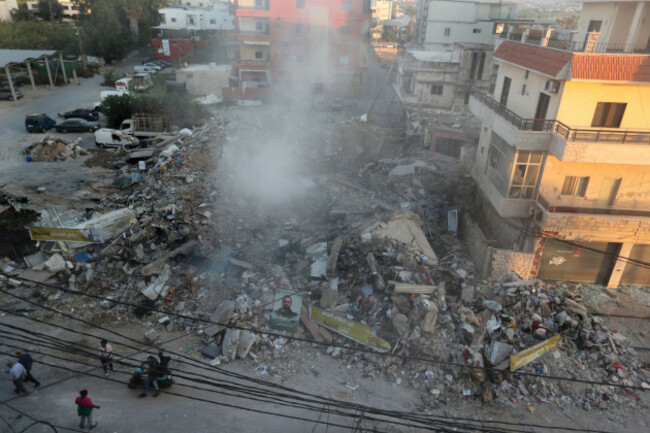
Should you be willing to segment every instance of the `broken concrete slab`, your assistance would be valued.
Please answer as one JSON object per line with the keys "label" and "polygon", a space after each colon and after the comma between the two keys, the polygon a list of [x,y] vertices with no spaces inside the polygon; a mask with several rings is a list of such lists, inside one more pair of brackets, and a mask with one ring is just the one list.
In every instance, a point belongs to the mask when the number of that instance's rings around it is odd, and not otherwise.
{"label": "broken concrete slab", "polygon": [[178,255],[187,255],[198,245],[198,241],[192,240],[173,250],[156,260],[150,264],[142,268],[141,273],[142,275],[147,276],[154,274],[160,274],[163,270],[163,266],[168,260],[177,256]]}
{"label": "broken concrete slab", "polygon": [[230,328],[226,330],[223,342],[222,349],[222,354],[227,360],[232,361],[236,358],[239,339],[241,330],[235,329]]}
{"label": "broken concrete slab", "polygon": [[253,345],[259,340],[259,336],[253,332],[246,330],[240,331],[240,334],[236,352],[239,359],[245,359],[248,355]]}
{"label": "broken concrete slab", "polygon": [[[115,238],[123,233],[128,229],[135,214],[128,208],[121,208],[103,214],[95,213],[92,218],[72,227],[79,230],[94,228],[101,228],[104,233],[104,239],[109,240]],[[88,243],[75,243],[75,248],[88,245]]]}
{"label": "broken concrete slab", "polygon": [[322,286],[321,292],[320,305],[323,308],[328,308],[335,305],[338,299],[339,294],[338,289],[338,278],[333,278],[335,279],[330,280],[327,284]]}
{"label": "broken concrete slab", "polygon": [[420,253],[421,257],[424,261],[434,265],[438,265],[438,259],[421,228],[422,223],[419,217],[415,214],[411,212],[407,212],[397,216],[387,223],[382,224],[372,231],[373,236],[381,238],[390,238],[406,244]]}
{"label": "broken concrete slab", "polygon": [[509,344],[502,342],[497,341],[493,341],[490,345],[487,346],[486,353],[486,358],[490,364],[494,366],[499,364],[508,358],[513,351],[513,346]]}
{"label": "broken concrete slab", "polygon": [[432,285],[424,285],[408,283],[403,283],[395,281],[389,280],[388,283],[394,286],[394,292],[399,293],[429,294],[435,292],[439,287]]}
{"label": "broken concrete slab", "polygon": [[328,260],[327,267],[327,271],[326,276],[330,278],[334,277],[339,254],[344,242],[344,237],[338,237],[334,240]]}
{"label": "broken concrete slab", "polygon": [[166,284],[170,277],[170,271],[166,270],[161,276],[146,287],[141,291],[142,294],[151,300],[156,300],[160,295],[165,296],[167,292],[168,288]]}
{"label": "broken concrete slab", "polygon": [[304,305],[301,309],[300,318],[301,323],[308,329],[315,341],[319,342],[323,342],[324,340],[320,333],[320,329],[317,324],[310,319],[307,311]]}
{"label": "broken concrete slab", "polygon": [[204,329],[204,334],[211,338],[220,332],[224,330],[234,314],[236,303],[230,300],[225,300],[219,304],[214,312],[211,317],[211,321],[218,323],[223,325],[212,324],[208,326]]}

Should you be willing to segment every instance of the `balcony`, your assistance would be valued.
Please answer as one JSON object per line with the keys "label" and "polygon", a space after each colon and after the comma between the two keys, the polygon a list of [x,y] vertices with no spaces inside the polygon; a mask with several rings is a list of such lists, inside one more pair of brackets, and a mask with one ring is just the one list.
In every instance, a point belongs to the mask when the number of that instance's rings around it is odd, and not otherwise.
{"label": "balcony", "polygon": [[502,105],[489,95],[474,88],[470,98],[470,109],[482,122],[491,128],[511,145],[520,150],[539,150],[551,152],[559,160],[567,162],[585,162],[642,165],[650,165],[650,149],[639,146],[650,145],[650,130],[631,130],[608,128],[601,129],[572,127],[554,119],[525,119]]}
{"label": "balcony", "polygon": [[650,54],[650,45],[642,43],[636,43],[626,46],[626,44],[621,42],[598,42],[599,33],[592,32],[589,37],[582,40],[575,40],[571,38],[565,38],[556,32],[551,32],[548,38],[545,37],[538,32],[533,33],[519,32],[504,32],[499,35],[500,39],[513,41],[530,45],[543,46],[568,52],[583,53],[616,53],[639,54]]}
{"label": "balcony", "polygon": [[269,0],[238,0],[237,8],[241,10],[252,10],[269,11]]}
{"label": "balcony", "polygon": [[539,193],[535,205],[539,213],[536,219],[542,230],[560,233],[570,232],[575,237],[587,236],[593,240],[610,240],[615,236],[620,242],[631,241],[642,243],[650,242],[650,203],[646,202],[626,201],[615,200],[611,206],[604,206],[595,200],[582,199],[578,198],[566,199],[562,198],[553,202]]}

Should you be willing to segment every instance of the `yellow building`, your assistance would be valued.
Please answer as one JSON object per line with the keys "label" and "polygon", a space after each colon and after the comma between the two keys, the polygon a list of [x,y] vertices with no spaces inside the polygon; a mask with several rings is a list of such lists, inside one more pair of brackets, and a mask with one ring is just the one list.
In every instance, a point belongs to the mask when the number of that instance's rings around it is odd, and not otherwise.
{"label": "yellow building", "polygon": [[[525,277],[606,284],[613,288],[620,284],[650,285],[650,267],[641,262],[650,262],[650,24],[650,1],[611,2],[585,1],[576,32],[561,48],[549,48],[549,33],[535,44],[505,40],[495,50],[494,57],[499,63],[496,85],[491,95],[474,90],[470,100],[470,109],[482,122],[480,139],[476,149],[464,149],[462,160],[476,181],[480,191],[479,207],[484,211],[476,223],[489,233],[484,236],[497,244],[498,257],[485,266],[489,275],[491,266],[501,270],[512,256],[512,268]],[[509,256],[507,250],[518,252]]]}

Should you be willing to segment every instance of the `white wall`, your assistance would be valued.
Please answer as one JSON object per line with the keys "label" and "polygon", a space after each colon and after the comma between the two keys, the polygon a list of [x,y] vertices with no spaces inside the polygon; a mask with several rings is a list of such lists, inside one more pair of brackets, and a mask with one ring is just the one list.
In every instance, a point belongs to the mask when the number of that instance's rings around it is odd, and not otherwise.
{"label": "white wall", "polygon": [[[161,23],[165,28],[176,29],[203,30],[234,30],[235,26],[233,17],[229,12],[227,4],[219,4],[210,9],[194,9],[168,8],[160,9],[159,13],[165,17]],[[190,17],[193,17],[193,24],[191,24]]]}
{"label": "white wall", "polygon": [[16,0],[0,0],[0,21],[11,21],[11,16],[10,12],[18,7]]}

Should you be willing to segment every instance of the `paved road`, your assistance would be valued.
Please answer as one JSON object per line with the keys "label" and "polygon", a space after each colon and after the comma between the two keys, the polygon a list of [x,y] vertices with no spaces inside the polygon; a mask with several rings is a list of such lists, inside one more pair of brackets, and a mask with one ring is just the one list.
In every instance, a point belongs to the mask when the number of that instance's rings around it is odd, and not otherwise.
{"label": "paved road", "polygon": [[88,107],[95,101],[99,100],[99,91],[107,89],[99,85],[103,79],[100,75],[86,79],[81,79],[78,85],[71,85],[56,88],[52,91],[47,91],[38,98],[16,104],[12,111],[4,112],[9,108],[3,105],[12,103],[2,101],[0,124],[0,168],[16,167],[25,161],[21,151],[31,143],[41,140],[45,135],[57,135],[72,140],[80,136],[89,136],[93,134],[59,134],[51,130],[50,132],[29,134],[26,132],[24,124],[25,116],[30,113],[46,113],[58,121],[57,113],[80,107]]}

